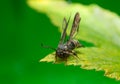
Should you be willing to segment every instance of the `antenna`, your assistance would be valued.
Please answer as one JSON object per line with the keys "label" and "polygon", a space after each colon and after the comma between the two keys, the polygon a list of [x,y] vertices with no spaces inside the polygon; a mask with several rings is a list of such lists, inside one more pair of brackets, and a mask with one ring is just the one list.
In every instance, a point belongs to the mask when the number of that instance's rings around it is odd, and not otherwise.
{"label": "antenna", "polygon": [[41,47],[44,48],[46,48],[51,49],[56,51],[56,49],[50,46],[43,45],[41,42]]}

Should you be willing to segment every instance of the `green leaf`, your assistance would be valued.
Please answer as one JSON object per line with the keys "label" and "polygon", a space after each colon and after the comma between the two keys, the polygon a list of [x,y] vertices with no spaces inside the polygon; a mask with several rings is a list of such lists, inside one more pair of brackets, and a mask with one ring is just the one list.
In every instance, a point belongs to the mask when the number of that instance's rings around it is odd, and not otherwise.
{"label": "green leaf", "polygon": [[[75,3],[77,4],[70,4],[66,2],[63,0],[28,0],[28,4],[34,9],[39,12],[45,13],[51,20],[54,25],[58,26],[59,30],[61,31],[62,22],[64,17],[65,17],[68,19],[71,14],[71,18],[72,16],[70,23],[67,33],[68,35],[71,28],[72,23],[73,19],[75,13],[78,12],[80,13],[82,19],[80,25],[80,31],[76,38],[77,39],[81,40],[79,41],[86,47],[82,48],[76,49],[78,55],[80,59],[79,60],[71,56],[68,58],[67,65],[79,65],[82,67],[80,68],[88,69],[103,70],[105,71],[105,76],[119,80],[120,80],[120,51],[119,53],[120,47],[120,26],[119,28],[120,22],[120,17],[116,14],[102,8],[94,4],[87,6],[85,6],[81,4]],[[39,61],[44,62],[42,61],[50,62],[54,62],[55,60],[55,52],[50,54],[44,58]],[[61,63],[61,61],[57,62],[60,63]]]}

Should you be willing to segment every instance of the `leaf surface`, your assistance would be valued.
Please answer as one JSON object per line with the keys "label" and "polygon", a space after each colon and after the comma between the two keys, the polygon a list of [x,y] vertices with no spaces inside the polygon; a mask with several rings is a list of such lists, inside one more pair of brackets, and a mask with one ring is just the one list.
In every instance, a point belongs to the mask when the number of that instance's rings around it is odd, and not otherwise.
{"label": "leaf surface", "polygon": [[[29,6],[36,10],[36,11],[44,13],[51,19],[52,23],[58,27],[61,32],[61,30],[62,22],[64,17],[69,18],[70,15],[71,17],[71,18],[69,26],[67,33],[69,36],[69,32],[70,32],[73,19],[76,12],[79,12],[82,20],[81,19],[80,27],[80,31],[77,36],[76,39],[78,39],[85,47],[83,48],[81,48],[74,50],[78,52],[77,54],[80,59],[77,59],[72,56],[69,57],[67,63],[67,65],[80,65],[81,67],[82,68],[87,69],[104,70],[105,72],[105,76],[119,80],[120,80],[120,26],[120,17],[116,14],[107,10],[104,9],[94,4],[87,6],[85,6],[81,4],[76,3],[76,4],[71,3],[73,4],[68,3],[63,0],[28,0],[28,2]],[[55,55],[52,53],[39,61],[44,62],[42,61],[50,62],[54,62],[55,60]],[[61,61],[58,62],[61,63]]]}

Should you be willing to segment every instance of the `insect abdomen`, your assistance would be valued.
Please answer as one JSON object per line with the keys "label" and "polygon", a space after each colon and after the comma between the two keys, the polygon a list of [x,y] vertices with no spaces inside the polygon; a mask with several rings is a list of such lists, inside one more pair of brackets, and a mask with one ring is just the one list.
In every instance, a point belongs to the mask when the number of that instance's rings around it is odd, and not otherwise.
{"label": "insect abdomen", "polygon": [[67,45],[68,49],[73,50],[75,48],[80,47],[80,45],[79,41],[75,40],[73,40],[69,41],[69,43]]}

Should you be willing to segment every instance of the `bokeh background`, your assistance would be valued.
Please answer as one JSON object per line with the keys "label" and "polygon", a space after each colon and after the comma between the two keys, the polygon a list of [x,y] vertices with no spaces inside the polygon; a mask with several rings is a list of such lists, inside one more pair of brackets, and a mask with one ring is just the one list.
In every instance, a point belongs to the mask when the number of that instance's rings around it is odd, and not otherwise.
{"label": "bokeh background", "polygon": [[[48,54],[54,51],[47,49],[40,48],[40,44],[42,43],[53,46],[53,47],[57,47],[58,41],[59,41],[60,33],[57,28],[57,27],[52,24],[49,18],[45,15],[41,13],[41,14],[32,9],[27,5],[26,0],[1,0],[0,7],[0,37],[1,35],[0,42],[0,84],[120,84],[120,81],[116,81],[115,79],[110,79],[104,76],[104,72],[102,71],[88,70],[81,69],[78,65],[78,67],[70,66],[65,66],[62,64],[58,64],[58,65],[50,63],[39,63],[39,60],[44,57]],[[67,0],[70,2],[75,3],[75,2],[84,4],[85,5],[93,4],[93,3],[97,4],[102,7],[116,13],[120,16],[120,0]]]}

